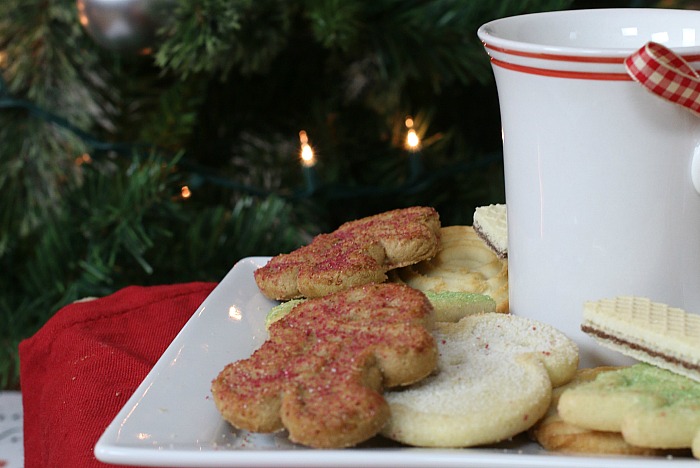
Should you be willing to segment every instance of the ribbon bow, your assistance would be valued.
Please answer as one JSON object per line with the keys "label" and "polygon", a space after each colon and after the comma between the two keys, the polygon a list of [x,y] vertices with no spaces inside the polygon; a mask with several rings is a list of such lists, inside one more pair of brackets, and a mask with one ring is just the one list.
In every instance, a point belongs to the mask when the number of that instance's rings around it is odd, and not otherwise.
{"label": "ribbon bow", "polygon": [[665,99],[682,106],[700,117],[700,74],[695,70],[681,57],[665,46],[654,42],[649,42],[640,49],[625,59],[624,63],[628,74],[636,81],[653,93]]}

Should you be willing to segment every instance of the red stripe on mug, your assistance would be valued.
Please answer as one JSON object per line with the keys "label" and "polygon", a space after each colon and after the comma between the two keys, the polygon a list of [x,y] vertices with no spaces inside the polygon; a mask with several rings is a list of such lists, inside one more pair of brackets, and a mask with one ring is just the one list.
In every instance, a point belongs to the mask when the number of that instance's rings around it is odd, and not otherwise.
{"label": "red stripe on mug", "polygon": [[625,57],[605,57],[583,56],[564,55],[558,54],[539,53],[514,50],[496,46],[490,44],[484,43],[485,48],[502,53],[515,56],[524,57],[547,60],[583,63],[595,63],[618,64],[622,64]]}
{"label": "red stripe on mug", "polygon": [[[493,44],[483,43],[484,47],[491,50],[509,55],[546,60],[571,62],[580,63],[622,64],[626,57],[600,56],[586,56],[570,55],[547,53],[520,51],[492,45]],[[700,54],[682,56],[685,61],[690,62],[700,61]]]}
{"label": "red stripe on mug", "polygon": [[502,61],[497,59],[491,58],[492,64],[509,70],[536,75],[560,78],[607,81],[631,81],[632,79],[627,73],[611,73],[589,72],[576,71],[556,70],[533,67],[525,66]]}

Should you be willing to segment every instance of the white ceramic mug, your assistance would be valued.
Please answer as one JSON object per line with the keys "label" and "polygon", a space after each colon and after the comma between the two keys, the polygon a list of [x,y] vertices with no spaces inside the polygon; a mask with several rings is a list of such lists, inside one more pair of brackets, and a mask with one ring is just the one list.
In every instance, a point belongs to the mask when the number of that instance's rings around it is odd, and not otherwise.
{"label": "white ceramic mug", "polygon": [[700,195],[695,187],[700,187],[700,117],[647,91],[627,75],[622,61],[649,41],[659,42],[685,58],[696,69],[700,69],[700,11],[652,9],[598,9],[541,13],[498,19],[479,27],[478,34],[491,58],[499,96],[502,125],[509,238],[510,311],[555,325],[580,345],[582,366],[631,363],[618,353],[605,350],[580,331],[583,302],[621,295],[638,295],[700,314]]}

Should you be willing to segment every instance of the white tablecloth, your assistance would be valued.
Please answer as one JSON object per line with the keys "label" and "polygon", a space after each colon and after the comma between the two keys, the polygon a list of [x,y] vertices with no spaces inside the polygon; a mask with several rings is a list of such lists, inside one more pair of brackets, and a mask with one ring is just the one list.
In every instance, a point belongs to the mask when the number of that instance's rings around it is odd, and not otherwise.
{"label": "white tablecloth", "polygon": [[24,459],[23,452],[23,413],[21,396],[20,392],[11,392],[0,392],[0,467],[5,468],[22,468]]}

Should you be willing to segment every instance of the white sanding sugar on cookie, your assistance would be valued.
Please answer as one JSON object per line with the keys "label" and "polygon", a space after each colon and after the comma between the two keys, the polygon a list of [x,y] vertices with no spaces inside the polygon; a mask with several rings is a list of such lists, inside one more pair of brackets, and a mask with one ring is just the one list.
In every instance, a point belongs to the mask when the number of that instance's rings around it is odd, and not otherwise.
{"label": "white sanding sugar on cookie", "polygon": [[436,447],[465,447],[497,442],[508,438],[528,429],[546,412],[551,398],[552,386],[564,384],[574,376],[578,363],[578,349],[574,343],[553,327],[518,316],[491,313],[465,317],[457,323],[438,323],[434,333],[439,349],[438,371],[419,383],[402,390],[388,392],[385,396],[390,405],[392,415],[382,435],[409,445]]}

